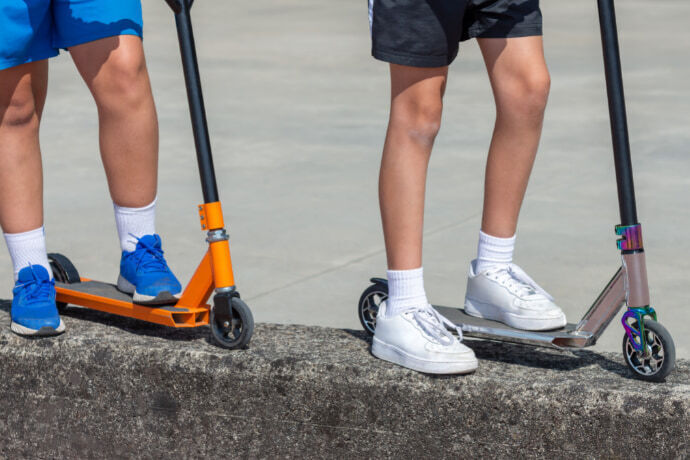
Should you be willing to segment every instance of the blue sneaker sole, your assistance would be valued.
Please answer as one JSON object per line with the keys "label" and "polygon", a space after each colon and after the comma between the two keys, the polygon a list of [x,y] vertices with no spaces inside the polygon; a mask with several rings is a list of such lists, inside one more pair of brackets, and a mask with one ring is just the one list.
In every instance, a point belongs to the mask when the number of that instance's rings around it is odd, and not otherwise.
{"label": "blue sneaker sole", "polygon": [[168,305],[177,303],[181,296],[181,293],[173,294],[168,291],[161,291],[156,296],[152,296],[138,293],[136,290],[136,286],[129,282],[121,275],[119,275],[117,285],[119,291],[132,295],[133,302],[137,304],[151,306]]}
{"label": "blue sneaker sole", "polygon": [[65,331],[65,327],[64,323],[61,319],[59,324],[57,328],[45,326],[37,330],[32,329],[15,322],[11,322],[11,330],[15,333],[22,336],[53,336],[61,334]]}

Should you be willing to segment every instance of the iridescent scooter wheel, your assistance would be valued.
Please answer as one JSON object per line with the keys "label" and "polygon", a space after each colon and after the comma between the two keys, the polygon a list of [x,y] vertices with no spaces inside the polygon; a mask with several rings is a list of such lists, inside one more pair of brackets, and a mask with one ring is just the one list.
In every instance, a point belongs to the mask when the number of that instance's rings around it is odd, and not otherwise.
{"label": "iridescent scooter wheel", "polygon": [[[666,328],[659,323],[647,317],[644,321],[644,331],[646,342],[646,350],[638,351],[626,333],[624,336],[622,346],[627,365],[633,372],[637,378],[644,380],[657,382],[662,381],[672,372],[675,366],[675,346],[672,337]],[[637,330],[640,330],[637,321],[630,325]]]}

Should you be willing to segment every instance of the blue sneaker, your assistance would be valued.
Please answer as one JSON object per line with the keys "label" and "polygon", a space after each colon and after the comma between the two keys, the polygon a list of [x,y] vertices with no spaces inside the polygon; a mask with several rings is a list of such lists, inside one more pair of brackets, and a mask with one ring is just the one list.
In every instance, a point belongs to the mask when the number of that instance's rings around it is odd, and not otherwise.
{"label": "blue sneaker", "polygon": [[174,303],[180,298],[181,285],[169,268],[163,256],[161,240],[158,235],[147,235],[137,239],[136,251],[131,252],[123,251],[120,266],[120,273],[116,287],[121,291],[133,295],[134,303],[149,305],[160,305]]}
{"label": "blue sneaker", "polygon": [[65,327],[58,313],[56,301],[55,281],[51,280],[48,272],[42,265],[31,265],[20,270],[17,281],[13,290],[13,299],[11,309],[11,330],[19,335],[28,336],[45,336],[56,335],[64,332]]}

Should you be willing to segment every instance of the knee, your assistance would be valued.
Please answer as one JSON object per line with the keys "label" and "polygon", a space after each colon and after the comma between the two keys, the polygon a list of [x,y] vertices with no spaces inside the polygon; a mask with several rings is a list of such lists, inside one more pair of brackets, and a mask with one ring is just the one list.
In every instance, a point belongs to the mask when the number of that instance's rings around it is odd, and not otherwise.
{"label": "knee", "polygon": [[94,81],[93,90],[96,102],[102,108],[116,109],[118,107],[126,107],[130,109],[145,100],[150,94],[150,87],[145,62],[142,55],[131,53],[118,53],[110,57],[104,68],[103,80],[99,81]]}
{"label": "knee", "polygon": [[394,116],[403,128],[406,135],[413,141],[426,146],[432,146],[440,129],[442,113],[442,103],[439,99],[438,101],[413,102],[407,104],[399,110]]}
{"label": "knee", "polygon": [[549,73],[546,70],[542,72],[535,72],[520,76],[515,79],[509,93],[505,99],[506,101],[501,108],[517,114],[523,117],[533,117],[542,118],[547,104],[550,89],[551,81]]}
{"label": "knee", "polygon": [[23,128],[28,128],[32,129],[38,127],[38,116],[32,92],[21,95],[15,94],[10,101],[0,106],[0,123],[6,127]]}

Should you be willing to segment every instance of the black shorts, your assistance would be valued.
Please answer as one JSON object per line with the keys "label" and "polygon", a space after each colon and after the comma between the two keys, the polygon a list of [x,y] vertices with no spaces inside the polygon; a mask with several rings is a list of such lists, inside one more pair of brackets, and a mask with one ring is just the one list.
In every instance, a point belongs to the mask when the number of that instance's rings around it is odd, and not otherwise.
{"label": "black shorts", "polygon": [[542,35],[542,17],[538,0],[368,0],[372,42],[372,55],[377,59],[396,64],[420,67],[437,67],[449,65],[457,55],[460,41],[476,38],[509,38]]}

